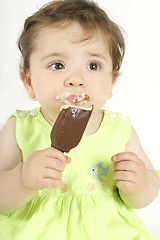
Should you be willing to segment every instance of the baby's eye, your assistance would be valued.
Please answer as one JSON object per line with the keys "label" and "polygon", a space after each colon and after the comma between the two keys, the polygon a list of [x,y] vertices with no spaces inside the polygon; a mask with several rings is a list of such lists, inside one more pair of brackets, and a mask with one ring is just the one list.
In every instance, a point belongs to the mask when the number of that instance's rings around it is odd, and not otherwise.
{"label": "baby's eye", "polygon": [[90,63],[87,68],[91,70],[99,70],[100,66],[98,63],[93,63],[95,62],[91,63]]}
{"label": "baby's eye", "polygon": [[51,68],[53,70],[60,70],[64,69],[64,65],[62,63],[58,62],[50,64],[49,68]]}

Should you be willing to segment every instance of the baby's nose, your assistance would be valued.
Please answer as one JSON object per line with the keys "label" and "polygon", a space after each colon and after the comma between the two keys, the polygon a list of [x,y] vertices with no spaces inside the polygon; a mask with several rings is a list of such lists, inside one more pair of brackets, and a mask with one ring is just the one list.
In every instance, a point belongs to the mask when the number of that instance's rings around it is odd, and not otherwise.
{"label": "baby's nose", "polygon": [[82,76],[74,76],[66,78],[65,83],[64,83],[66,87],[71,87],[69,86],[74,87],[84,87],[84,80]]}

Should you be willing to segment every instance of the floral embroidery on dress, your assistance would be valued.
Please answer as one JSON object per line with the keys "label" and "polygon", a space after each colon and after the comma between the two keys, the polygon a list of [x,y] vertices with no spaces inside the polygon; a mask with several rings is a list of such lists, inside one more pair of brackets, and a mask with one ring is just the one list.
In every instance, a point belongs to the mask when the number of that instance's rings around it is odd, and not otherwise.
{"label": "floral embroidery on dress", "polygon": [[89,192],[94,192],[96,189],[96,183],[88,183],[88,184],[87,188]]}
{"label": "floral embroidery on dress", "polygon": [[61,193],[66,193],[68,190],[69,189],[68,184],[64,184],[61,189],[61,191],[60,189]]}

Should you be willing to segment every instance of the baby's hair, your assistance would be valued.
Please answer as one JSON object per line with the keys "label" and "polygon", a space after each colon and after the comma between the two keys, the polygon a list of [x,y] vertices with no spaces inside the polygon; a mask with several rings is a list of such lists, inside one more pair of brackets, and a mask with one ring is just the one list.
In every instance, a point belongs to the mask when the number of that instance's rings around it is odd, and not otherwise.
{"label": "baby's hair", "polygon": [[24,28],[18,40],[18,46],[22,55],[22,59],[21,68],[23,68],[24,74],[30,67],[30,57],[35,47],[35,41],[38,34],[40,30],[44,27],[53,26],[62,28],[69,24],[73,22],[79,23],[84,31],[86,38],[83,40],[86,40],[91,37],[95,32],[100,30],[104,36],[109,47],[110,55],[112,59],[113,63],[113,74],[116,74],[120,69],[125,51],[125,44],[123,35],[121,30],[119,26],[112,21],[110,19],[107,15],[96,3],[91,0],[57,0],[49,3],[45,5],[41,8],[36,13],[31,16],[27,18],[24,24]]}

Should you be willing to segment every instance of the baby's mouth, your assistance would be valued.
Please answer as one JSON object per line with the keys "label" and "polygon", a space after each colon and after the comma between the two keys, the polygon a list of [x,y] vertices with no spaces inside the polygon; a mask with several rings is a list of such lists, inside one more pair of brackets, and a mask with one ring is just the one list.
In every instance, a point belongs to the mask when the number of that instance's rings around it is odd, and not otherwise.
{"label": "baby's mouth", "polygon": [[90,100],[89,96],[87,94],[83,93],[79,94],[75,93],[65,93],[61,95],[56,97],[56,100],[66,104],[77,105],[81,105],[85,103],[85,102]]}

